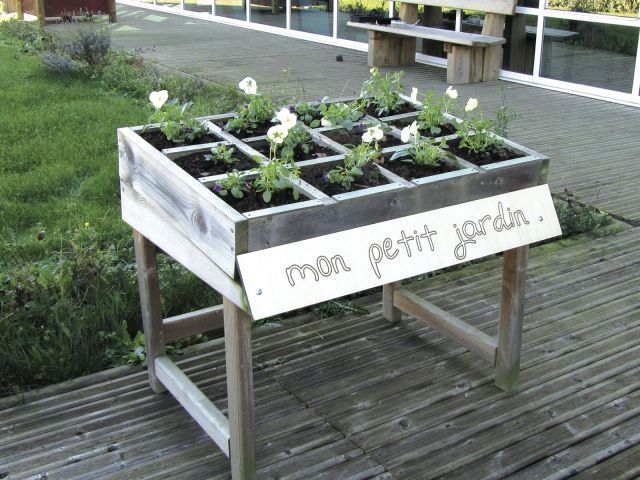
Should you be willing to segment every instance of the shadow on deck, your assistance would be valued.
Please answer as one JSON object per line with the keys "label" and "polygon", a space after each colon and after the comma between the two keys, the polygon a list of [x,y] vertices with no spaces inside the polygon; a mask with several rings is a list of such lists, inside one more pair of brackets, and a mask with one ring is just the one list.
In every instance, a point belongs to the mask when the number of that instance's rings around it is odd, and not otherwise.
{"label": "shadow on deck", "polygon": [[[640,474],[640,288],[638,281],[640,230],[636,228],[597,240],[582,241],[560,249],[557,244],[531,250],[520,391],[509,396],[493,386],[493,368],[414,319],[403,318],[399,325],[389,325],[381,316],[379,295],[358,300],[371,313],[321,319],[310,314],[255,328],[253,341],[258,432],[257,443],[259,478],[403,479],[450,478],[633,478]],[[0,411],[0,478],[186,479],[230,477],[228,460],[168,394],[153,394],[147,386],[145,371],[123,368],[48,389],[23,405]],[[412,283],[408,288],[492,335],[496,333],[501,265],[497,258],[456,271]],[[178,363],[212,400],[224,408],[226,392],[222,343],[215,341],[195,348]]]}

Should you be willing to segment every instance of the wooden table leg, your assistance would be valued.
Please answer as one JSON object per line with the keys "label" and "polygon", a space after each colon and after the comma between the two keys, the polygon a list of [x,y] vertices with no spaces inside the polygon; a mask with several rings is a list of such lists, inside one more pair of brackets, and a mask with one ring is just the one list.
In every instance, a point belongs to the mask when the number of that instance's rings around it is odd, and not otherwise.
{"label": "wooden table leg", "polygon": [[35,0],[35,9],[36,15],[40,24],[45,26],[45,9],[44,0]]}
{"label": "wooden table leg", "polygon": [[527,245],[504,252],[503,263],[502,297],[496,357],[496,374],[495,385],[508,392],[517,389],[519,377],[525,295],[527,262],[529,246]]}
{"label": "wooden table leg", "polygon": [[114,0],[108,0],[108,8],[109,22],[114,23],[118,22],[117,21],[116,2],[115,0]]}
{"label": "wooden table leg", "polygon": [[394,294],[396,289],[401,288],[402,284],[402,281],[399,281],[388,284],[383,285],[383,294],[382,298],[383,302],[383,315],[389,322],[394,323],[400,320],[401,316],[401,311],[394,306]]}
{"label": "wooden table leg", "polygon": [[16,0],[16,18],[19,20],[24,20],[23,4],[23,0]]}
{"label": "wooden table leg", "polygon": [[244,311],[230,301],[223,297],[225,348],[228,402],[228,412],[230,432],[230,456],[232,479],[237,480],[256,479],[255,440],[255,424],[251,340],[251,317]]}
{"label": "wooden table leg", "polygon": [[157,378],[155,368],[155,359],[165,353],[165,342],[163,328],[163,322],[160,291],[160,284],[156,258],[156,246],[141,234],[133,230],[134,244],[137,266],[137,273],[144,333],[148,366],[149,383],[154,392],[160,393],[167,390]]}

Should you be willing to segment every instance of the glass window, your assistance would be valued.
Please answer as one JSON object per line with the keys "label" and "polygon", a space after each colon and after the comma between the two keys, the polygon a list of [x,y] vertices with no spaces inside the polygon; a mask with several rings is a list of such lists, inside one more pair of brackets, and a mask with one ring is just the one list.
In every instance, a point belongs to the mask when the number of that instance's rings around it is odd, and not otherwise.
{"label": "glass window", "polygon": [[181,0],[157,0],[155,4],[160,5],[168,7],[173,7],[178,9],[182,9]]}
{"label": "glass window", "polygon": [[462,24],[462,31],[481,35],[485,17],[485,12],[475,11],[463,11]]}
{"label": "glass window", "polygon": [[541,64],[541,75],[549,78],[629,93],[631,92],[638,44],[639,28],[581,21],[546,18],[545,22],[544,37]]}
{"label": "glass window", "polygon": [[338,18],[338,29],[337,36],[340,38],[368,43],[368,32],[364,30],[351,28],[346,25],[347,21],[357,21],[356,17],[367,16],[371,16],[388,17],[389,5],[388,1],[377,2],[373,1],[347,0],[338,0],[339,7]]}
{"label": "glass window", "polygon": [[639,6],[639,0],[550,0],[546,0],[546,5],[548,9],[571,11],[622,16],[638,16]]}
{"label": "glass window", "polygon": [[[455,30],[456,10],[448,8],[442,8],[435,6],[421,6],[419,9],[419,21],[421,25],[449,30]],[[447,54],[444,51],[444,46],[443,42],[428,40],[419,40],[418,41],[417,51],[430,56],[446,58]]]}
{"label": "glass window", "polygon": [[251,13],[250,18],[251,22],[268,25],[276,27],[286,28],[286,0],[252,0],[251,5]]}
{"label": "glass window", "polygon": [[516,14],[516,15],[507,17],[505,24],[505,37],[507,41],[504,47],[503,54],[503,69],[519,73],[533,75],[533,70],[536,38],[537,34],[537,17],[532,15],[527,15]]}
{"label": "glass window", "polygon": [[235,19],[246,20],[246,11],[245,4],[244,0],[215,0],[215,12],[217,16],[221,16]]}
{"label": "glass window", "polygon": [[184,9],[186,10],[207,13],[212,13],[212,6],[213,0],[184,0]]}
{"label": "glass window", "polygon": [[291,0],[291,29],[317,34],[331,36],[333,35],[333,0]]}

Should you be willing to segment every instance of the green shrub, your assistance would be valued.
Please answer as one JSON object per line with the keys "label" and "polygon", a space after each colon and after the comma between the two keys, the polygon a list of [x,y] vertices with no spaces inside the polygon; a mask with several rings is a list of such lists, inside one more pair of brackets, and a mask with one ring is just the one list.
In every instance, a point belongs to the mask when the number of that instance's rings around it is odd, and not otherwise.
{"label": "green shrub", "polygon": [[33,54],[40,52],[52,45],[53,41],[52,36],[44,30],[44,28],[37,22],[31,22],[21,21],[14,19],[8,21],[0,22],[0,32],[8,37],[16,40],[19,44],[21,49],[24,53]]}
{"label": "green shrub", "polygon": [[111,51],[105,64],[101,71],[100,80],[105,90],[122,94],[148,102],[148,96],[151,91],[167,90],[172,98],[178,98],[181,104],[193,100],[192,114],[197,115],[209,115],[215,113],[221,113],[233,110],[245,99],[237,90],[208,83],[196,77],[170,74],[155,66],[147,63],[142,59],[134,54],[118,51]]}
{"label": "green shrub", "polygon": [[587,12],[607,14],[630,15],[637,15],[639,6],[639,0],[548,0],[548,8],[582,12]]}
{"label": "green shrub", "polygon": [[93,74],[104,65],[110,50],[111,39],[107,29],[93,29],[81,28],[65,35],[56,36],[53,44],[45,53],[43,59],[45,67],[50,71],[58,73],[73,73],[84,72],[88,74]]}
{"label": "green shrub", "polygon": [[612,220],[611,216],[592,205],[587,205],[578,201],[573,194],[565,190],[563,196],[555,200],[554,203],[562,231],[563,237],[569,237],[591,231],[597,228],[611,224]]}
{"label": "green shrub", "polygon": [[[0,390],[0,396],[11,393],[13,389],[30,387],[52,383],[90,373],[117,364],[130,362],[139,357],[142,342],[140,313],[135,264],[130,241],[112,242],[101,240],[95,229],[89,225],[56,237],[60,245],[60,251],[34,262],[15,262],[16,256],[11,254],[13,245],[5,241],[1,247],[4,259],[14,259],[14,264],[0,263],[0,376],[3,380]],[[217,304],[220,300],[219,295],[205,286],[191,274],[164,256],[159,256],[159,264],[162,286],[164,315],[168,316]]]}

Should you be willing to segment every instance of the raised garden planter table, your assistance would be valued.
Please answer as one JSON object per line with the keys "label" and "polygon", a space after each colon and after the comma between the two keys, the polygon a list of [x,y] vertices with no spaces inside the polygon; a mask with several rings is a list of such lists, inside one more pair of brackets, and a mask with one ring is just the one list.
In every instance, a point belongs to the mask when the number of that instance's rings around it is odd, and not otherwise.
{"label": "raised garden planter table", "polygon": [[[122,209],[123,218],[133,229],[147,354],[150,386],[155,392],[170,391],[230,459],[233,479],[255,478],[254,415],[251,340],[251,312],[243,282],[239,275],[236,260],[239,255],[351,229],[540,185],[546,182],[548,158],[507,140],[508,145],[522,154],[521,158],[478,168],[464,161],[460,170],[414,181],[401,180],[372,192],[330,197],[312,188],[300,187],[311,199],[297,204],[248,213],[236,212],[207,187],[207,181],[195,180],[170,159],[197,146],[160,152],[141,138],[140,127],[118,129]],[[497,386],[509,392],[517,387],[518,378],[528,244],[505,252],[498,338],[494,339],[402,288],[401,281],[383,285],[383,314],[389,321],[398,321],[401,311],[420,319],[457,341],[495,366]],[[228,404],[228,418],[214,406],[165,354],[165,342],[212,329],[223,325],[225,338]],[[160,248],[224,296],[223,305],[171,318],[162,319],[156,252]],[[211,133],[245,151],[254,152],[247,144],[225,132],[213,123],[219,116],[202,118]],[[316,130],[312,135],[321,140],[325,137]]]}

